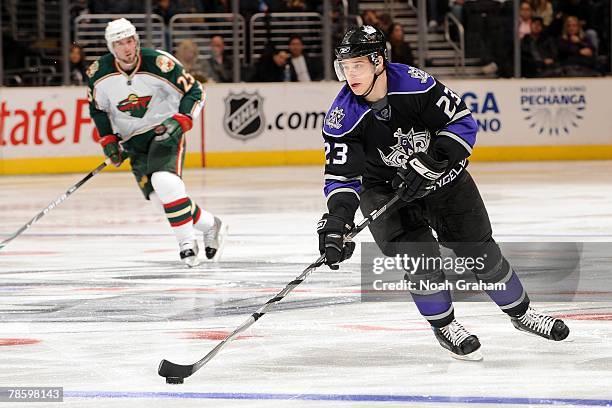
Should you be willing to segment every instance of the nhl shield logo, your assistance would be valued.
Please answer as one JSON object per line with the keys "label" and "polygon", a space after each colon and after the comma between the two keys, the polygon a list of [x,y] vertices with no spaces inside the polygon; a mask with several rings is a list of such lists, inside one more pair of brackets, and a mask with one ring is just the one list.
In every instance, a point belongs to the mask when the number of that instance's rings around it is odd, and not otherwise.
{"label": "nhl shield logo", "polygon": [[247,140],[258,136],[264,129],[265,121],[263,113],[263,99],[257,92],[253,93],[244,93],[234,94],[230,93],[225,100],[225,104],[224,127],[229,136],[241,140]]}

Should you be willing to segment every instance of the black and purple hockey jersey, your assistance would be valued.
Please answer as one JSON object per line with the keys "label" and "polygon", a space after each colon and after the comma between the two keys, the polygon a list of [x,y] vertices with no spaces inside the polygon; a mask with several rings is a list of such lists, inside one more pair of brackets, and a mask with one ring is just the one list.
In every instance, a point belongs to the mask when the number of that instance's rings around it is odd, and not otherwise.
{"label": "black and purple hockey jersey", "polygon": [[466,158],[470,155],[476,139],[477,127],[470,111],[460,97],[430,75],[417,68],[401,64],[389,63],[386,68],[388,89],[386,98],[372,104],[353,94],[348,85],[344,86],[334,101],[325,118],[323,133],[326,161],[324,190],[330,213],[338,213],[352,219],[359,203],[359,194],[363,188],[390,183],[399,168],[403,166],[411,154],[421,151],[426,152],[438,160],[449,160],[450,165],[446,173],[437,183],[438,188],[452,181],[467,164]]}

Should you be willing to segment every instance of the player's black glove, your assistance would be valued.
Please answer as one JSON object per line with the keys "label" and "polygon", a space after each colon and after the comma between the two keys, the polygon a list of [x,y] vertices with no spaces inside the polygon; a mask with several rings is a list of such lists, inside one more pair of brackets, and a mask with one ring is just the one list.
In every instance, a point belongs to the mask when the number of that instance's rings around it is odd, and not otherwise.
{"label": "player's black glove", "polygon": [[179,140],[181,136],[192,128],[193,124],[192,119],[189,115],[178,113],[164,121],[154,129],[156,135],[154,139],[155,141],[167,146],[175,145]]}
{"label": "player's black glove", "polygon": [[338,269],[338,263],[350,258],[355,248],[355,243],[351,241],[344,242],[344,236],[350,232],[354,226],[353,222],[348,223],[340,217],[326,213],[317,224],[317,231],[319,235],[319,248],[320,254],[325,254],[325,263],[332,269]]}
{"label": "player's black glove", "polygon": [[436,180],[440,178],[446,170],[448,165],[448,160],[437,161],[423,152],[417,152],[408,158],[405,168],[400,168],[392,182],[392,185],[401,199],[405,201],[412,201],[425,196],[433,190]]}

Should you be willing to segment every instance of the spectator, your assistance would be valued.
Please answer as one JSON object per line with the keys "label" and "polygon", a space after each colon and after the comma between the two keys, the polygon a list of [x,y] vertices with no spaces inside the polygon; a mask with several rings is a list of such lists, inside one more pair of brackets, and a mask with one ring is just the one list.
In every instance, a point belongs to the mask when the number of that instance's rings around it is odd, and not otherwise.
{"label": "spectator", "polygon": [[188,39],[181,41],[177,47],[175,54],[176,57],[181,63],[187,72],[191,74],[194,78],[203,83],[207,82],[208,78],[206,72],[206,68],[204,62],[199,58],[198,46],[193,40]]}
{"label": "spectator", "polygon": [[72,0],[70,8],[69,6],[70,12],[70,21],[72,21],[78,16],[82,14],[89,13],[88,6],[88,1],[86,0]]}
{"label": "spectator", "polygon": [[[250,1],[258,5],[259,12],[269,13],[276,12],[287,12],[287,7],[289,2],[285,0],[261,0],[257,1]],[[295,7],[299,7],[299,3],[302,1],[290,2],[295,3]]]}
{"label": "spectator", "polygon": [[452,0],[451,4],[450,5],[450,11],[462,24],[464,23],[463,12],[463,8],[465,4],[465,0]]}
{"label": "spectator", "polygon": [[557,0],[554,8],[555,12],[553,22],[550,27],[551,34],[557,36],[561,36],[565,23],[565,19],[570,16],[576,16],[580,22],[582,29],[592,42],[598,35],[591,29],[591,11],[593,8],[590,0]]}
{"label": "spectator", "polygon": [[290,38],[289,45],[289,50],[290,56],[289,63],[291,71],[291,81],[296,82],[308,82],[320,79],[320,70],[315,62],[303,54],[304,45],[300,37],[295,35]]}
{"label": "spectator", "polygon": [[203,13],[204,9],[202,2],[199,0],[173,0],[172,2],[176,4],[181,11],[181,13]]}
{"label": "spectator", "polygon": [[388,37],[391,48],[391,62],[400,63],[408,65],[414,65],[414,61],[411,48],[408,42],[405,41],[403,28],[401,24],[395,23],[391,25],[388,33]]}
{"label": "spectator", "polygon": [[531,28],[531,21],[533,14],[532,6],[529,2],[524,0],[520,3],[519,14],[519,34],[520,40],[526,35],[530,34]]}
{"label": "spectator", "polygon": [[184,12],[185,10],[182,9],[180,4],[170,0],[157,0],[157,4],[153,8],[153,13],[160,15],[163,19],[165,24],[168,24],[170,20],[175,14],[179,14]]}
{"label": "spectator", "polygon": [[552,23],[553,19],[553,8],[551,2],[548,0],[531,0],[531,3],[533,11],[533,17],[540,17],[544,26],[548,27]]}
{"label": "spectator", "polygon": [[522,64],[522,72],[524,77],[540,77],[555,76],[561,74],[558,70],[556,45],[553,38],[543,33],[543,19],[540,17],[533,17],[531,24],[531,33],[525,36],[521,42]]}
{"label": "spectator", "polygon": [[303,0],[285,0],[285,11],[290,12],[303,12],[307,11],[307,6],[305,1]]}
{"label": "spectator", "polygon": [[573,76],[589,76],[599,74],[594,70],[596,61],[595,57],[594,48],[590,41],[582,29],[578,18],[574,16],[568,16],[565,21],[563,32],[559,42],[559,58],[566,74]]}
{"label": "spectator", "polygon": [[204,13],[226,13],[231,12],[231,5],[228,0],[202,0],[202,7]]}
{"label": "spectator", "polygon": [[226,58],[225,51],[225,46],[223,38],[218,35],[216,35],[211,38],[210,44],[211,50],[211,56],[206,61],[206,70],[208,77],[212,82],[225,83],[233,82],[233,64],[231,58]]}
{"label": "spectator", "polygon": [[427,6],[428,26],[430,31],[439,31],[442,29],[444,16],[448,10],[449,0],[427,0]]}
{"label": "spectator", "polygon": [[133,0],[122,1],[112,0],[89,0],[87,8],[91,14],[127,14],[144,13],[144,2]]}
{"label": "spectator", "polygon": [[364,25],[370,25],[375,27],[379,27],[380,25],[380,20],[378,15],[376,11],[374,10],[365,10],[362,15],[363,26]]}
{"label": "spectator", "polygon": [[87,68],[85,58],[85,54],[83,48],[79,45],[75,43],[71,45],[69,57],[70,61],[70,80],[72,85],[85,85],[87,82],[86,70]]}
{"label": "spectator", "polygon": [[251,79],[252,82],[282,82],[286,80],[290,80],[290,75],[286,72],[291,69],[287,64],[290,55],[285,50],[278,50],[271,47],[268,47],[256,65],[254,74]]}
{"label": "spectator", "polygon": [[579,21],[580,26],[584,32],[585,36],[589,39],[596,55],[599,47],[599,37],[597,32],[593,29],[592,22],[593,18],[592,11],[594,8],[591,0],[561,0],[558,8],[564,25],[565,23],[565,19],[570,16],[575,16]]}
{"label": "spectator", "polygon": [[393,23],[393,21],[391,17],[388,13],[385,13],[380,15],[379,20],[379,24],[378,28],[384,33],[388,33]]}

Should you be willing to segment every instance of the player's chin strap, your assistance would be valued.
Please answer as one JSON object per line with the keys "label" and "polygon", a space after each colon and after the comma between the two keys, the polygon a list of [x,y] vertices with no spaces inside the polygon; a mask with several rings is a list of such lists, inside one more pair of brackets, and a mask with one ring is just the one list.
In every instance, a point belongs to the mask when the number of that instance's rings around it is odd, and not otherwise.
{"label": "player's chin strap", "polygon": [[385,72],[386,68],[386,67],[383,62],[383,70],[378,74],[375,73],[371,84],[367,91],[363,94],[357,96],[364,98],[368,96],[372,91],[379,76],[383,74]]}

